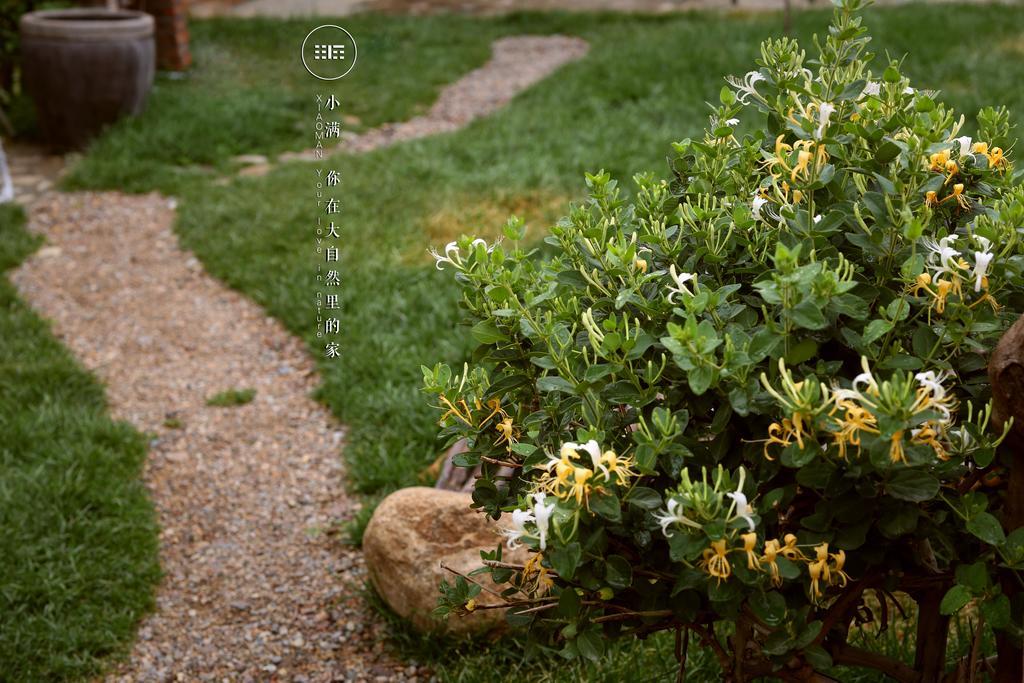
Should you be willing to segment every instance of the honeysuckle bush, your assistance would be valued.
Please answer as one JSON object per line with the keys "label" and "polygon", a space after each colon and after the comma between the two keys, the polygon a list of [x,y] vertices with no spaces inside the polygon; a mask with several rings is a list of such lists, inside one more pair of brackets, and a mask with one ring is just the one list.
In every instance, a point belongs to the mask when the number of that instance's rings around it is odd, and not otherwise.
{"label": "honeysuckle bush", "polygon": [[[837,0],[834,20],[813,59],[787,37],[765,41],[756,70],[727,80],[703,137],[674,143],[670,178],[639,174],[630,194],[604,172],[587,175],[588,198],[550,230],[541,249],[525,249],[523,222],[510,218],[502,245],[464,238],[435,253],[438,268],[455,273],[477,349],[464,368],[423,367],[425,387],[439,408],[443,439],[468,443],[454,463],[478,469],[473,504],[502,524],[510,547],[526,544],[530,558],[522,565],[504,561],[502,547],[483,554],[483,569],[499,585],[512,623],[529,626],[532,641],[568,656],[600,657],[606,638],[671,629],[714,650],[725,672],[736,678],[851,661],[847,629],[879,618],[894,592],[941,591],[940,617],[971,606],[990,628],[1020,638],[1023,606],[1004,591],[1001,576],[1024,569],[1024,529],[1004,529],[1000,522],[1008,454],[997,448],[1010,426],[993,424],[987,355],[1024,309],[1024,187],[1014,166],[1008,112],[999,108],[980,111],[974,138],[964,135],[965,119],[942,105],[936,92],[915,89],[894,60],[873,73],[859,0]],[[475,578],[459,576],[442,586],[439,616],[483,610]],[[733,625],[727,642],[714,627],[722,621]]]}

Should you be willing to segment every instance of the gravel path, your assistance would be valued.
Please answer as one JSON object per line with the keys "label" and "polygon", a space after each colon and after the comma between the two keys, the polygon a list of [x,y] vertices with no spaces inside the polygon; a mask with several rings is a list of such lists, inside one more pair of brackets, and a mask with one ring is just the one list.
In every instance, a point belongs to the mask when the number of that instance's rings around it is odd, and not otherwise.
{"label": "gravel path", "polygon": [[[158,610],[143,622],[131,659],[110,681],[264,681],[403,680],[406,675],[381,655],[381,636],[358,596],[365,574],[360,553],[335,541],[332,531],[358,508],[344,493],[338,455],[344,432],[324,407],[308,397],[318,381],[304,345],[247,299],[205,274],[197,259],[180,248],[172,231],[174,201],[155,195],[103,194],[51,195],[30,211],[30,229],[45,234],[48,244],[13,273],[13,280],[34,308],[53,320],[56,333],[106,384],[113,415],[155,435],[144,475],[159,512],[164,579],[158,594]],[[225,389],[252,387],[257,391],[251,404],[230,408],[208,407],[205,399]]]}
{"label": "gravel path", "polygon": [[[388,123],[358,135],[350,135],[334,150],[325,150],[327,154],[338,151],[362,153],[401,142],[459,130],[475,120],[495,112],[524,90],[545,78],[564,65],[583,58],[590,48],[585,40],[572,36],[552,35],[548,36],[515,36],[498,39],[492,45],[492,56],[486,64],[442,89],[437,100],[427,113],[399,123]],[[273,166],[252,155],[243,155],[238,161],[254,160],[258,162],[242,169],[240,174],[251,176],[265,175]],[[317,161],[317,156],[313,149],[280,154],[277,161]]]}
{"label": "gravel path", "polygon": [[[153,435],[144,475],[158,512],[161,528],[161,561],[164,572],[156,611],[143,621],[130,659],[107,680],[128,682],[171,681],[417,681],[431,678],[428,670],[391,660],[384,650],[384,629],[359,596],[366,579],[361,553],[336,541],[337,525],[357,513],[359,504],[346,496],[338,454],[345,434],[326,409],[309,397],[318,380],[304,345],[249,300],[208,275],[194,256],[181,249],[173,232],[174,200],[157,195],[131,196],[118,193],[57,194],[50,190],[59,162],[42,177],[31,172],[41,167],[31,150],[19,150],[13,163],[19,200],[30,204],[29,229],[44,235],[48,243],[16,270],[11,277],[31,306],[53,321],[55,334],[106,384],[112,414]],[[445,89],[428,113],[403,123],[389,124],[346,141],[347,149],[360,152],[402,141],[455,130],[500,108],[519,92],[587,52],[587,43],[575,37],[508,37],[495,42],[492,60]],[[238,407],[210,407],[206,399],[228,389],[256,389],[254,401]],[[245,170],[269,170],[270,164],[257,164]]]}

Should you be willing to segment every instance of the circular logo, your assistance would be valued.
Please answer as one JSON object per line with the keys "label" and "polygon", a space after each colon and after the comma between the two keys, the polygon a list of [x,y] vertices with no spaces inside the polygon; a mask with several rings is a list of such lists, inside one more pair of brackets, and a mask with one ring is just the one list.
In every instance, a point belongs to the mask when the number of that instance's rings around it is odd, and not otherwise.
{"label": "circular logo", "polygon": [[348,74],[355,65],[357,58],[357,47],[354,39],[348,31],[338,25],[321,25],[309,32],[303,41],[301,49],[301,57],[303,65],[309,73],[320,80],[331,81],[339,79]]}

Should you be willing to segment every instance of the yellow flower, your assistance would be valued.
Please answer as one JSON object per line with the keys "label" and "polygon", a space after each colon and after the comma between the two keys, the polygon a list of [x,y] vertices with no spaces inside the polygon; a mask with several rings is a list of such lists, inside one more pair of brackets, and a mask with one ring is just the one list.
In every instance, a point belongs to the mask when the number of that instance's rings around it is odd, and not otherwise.
{"label": "yellow flower", "polygon": [[812,599],[816,601],[822,594],[819,583],[823,569],[823,564],[816,562],[809,564],[808,568],[810,579],[810,591]]}
{"label": "yellow flower", "polygon": [[505,417],[501,422],[496,425],[495,429],[499,432],[499,436],[495,443],[497,445],[506,444],[508,450],[511,452],[512,446],[516,443],[515,430],[511,417]]}
{"label": "yellow flower", "polygon": [[850,578],[844,570],[846,556],[845,551],[840,550],[836,553],[828,553],[828,543],[823,543],[816,547],[816,560],[808,564],[808,570],[810,578],[810,594],[815,601],[822,596],[821,583],[845,587]]}
{"label": "yellow flower", "polygon": [[941,200],[940,204],[954,199],[958,205],[963,209],[968,209],[970,206],[970,202],[967,196],[963,194],[964,192],[964,183],[958,183],[953,186],[953,191]]}
{"label": "yellow flower", "polygon": [[467,612],[473,612],[476,607],[476,599],[470,599],[465,603],[465,608]]}
{"label": "yellow flower", "polygon": [[956,162],[950,159],[945,164],[944,169],[947,175],[946,180],[944,184],[949,182],[959,171],[959,168]]}
{"label": "yellow flower", "polygon": [[813,153],[807,150],[799,150],[797,157],[797,163],[793,168],[790,175],[790,180],[795,182],[798,176],[806,177],[809,163],[813,157]]}
{"label": "yellow flower", "polygon": [[573,483],[568,493],[568,497],[575,497],[577,504],[583,504],[587,500],[592,487],[588,482],[593,477],[594,472],[587,468],[577,467],[573,469]]}
{"label": "yellow flower", "polygon": [[935,282],[937,290],[934,294],[934,300],[931,305],[936,311],[940,315],[944,312],[946,301],[953,288],[953,283],[944,279],[940,279]]}
{"label": "yellow flower", "polygon": [[[792,146],[783,142],[785,135],[779,135],[776,140],[775,149],[775,156],[764,163],[764,166],[770,171],[773,178],[777,178],[781,176],[782,172],[790,170],[787,161],[788,154],[793,150]],[[776,171],[776,167],[780,167],[782,170]]]}
{"label": "yellow flower", "polygon": [[728,560],[727,555],[726,542],[724,538],[711,543],[710,547],[705,549],[702,555],[702,559],[699,564],[709,575],[718,579],[719,584],[724,579],[728,579],[731,574],[731,566]]}
{"label": "yellow flower", "polygon": [[826,582],[830,582],[831,578],[831,572],[828,563],[829,558],[828,543],[827,542],[821,544],[815,548],[816,560],[811,564],[820,564],[822,568],[821,578]]}
{"label": "yellow flower", "polygon": [[932,283],[932,278],[930,274],[925,271],[917,276],[914,284],[908,286],[907,292],[914,296],[918,296],[921,294],[922,290],[933,297],[935,292],[928,286]]}
{"label": "yellow flower", "polygon": [[442,403],[450,409],[443,414],[438,423],[443,426],[448,417],[453,416],[464,422],[470,426],[475,426],[472,420],[472,416],[469,407],[464,399],[460,399],[457,406],[442,394],[439,398]]}
{"label": "yellow flower", "polygon": [[855,446],[859,451],[861,444],[861,432],[877,434],[877,417],[867,409],[851,400],[847,399],[838,401],[833,413],[841,409],[844,413],[842,418],[833,416],[839,426],[838,430],[832,432],[835,443],[838,449],[839,458],[846,459],[848,446]]}
{"label": "yellow flower", "polygon": [[985,155],[987,157],[989,168],[993,168],[993,167],[1001,169],[1008,165],[1008,160],[1005,158],[1003,150],[999,147],[993,147],[990,152]]}
{"label": "yellow flower", "polygon": [[982,280],[983,295],[977,299],[974,303],[968,307],[972,308],[983,302],[989,303],[995,313],[1001,309],[1001,306],[989,292],[988,289],[988,282],[987,277],[983,277]]}
{"label": "yellow flower", "polygon": [[943,172],[945,169],[950,156],[948,150],[944,150],[933,154],[929,156],[929,169],[934,172]]}
{"label": "yellow flower", "polygon": [[987,156],[989,152],[987,143],[981,141],[974,143],[973,148],[973,152],[982,154]]}
{"label": "yellow flower", "polygon": [[949,456],[942,445],[937,439],[938,433],[932,426],[931,422],[925,424],[920,428],[912,430],[911,443],[931,446],[939,460],[948,460]]}
{"label": "yellow flower", "polygon": [[522,574],[523,589],[525,593],[536,595],[546,595],[554,584],[554,580],[550,577],[550,570],[542,564],[543,557],[543,553],[534,553],[527,561],[524,566]]}
{"label": "yellow flower", "polygon": [[777,557],[780,551],[780,542],[776,539],[772,539],[765,542],[764,551],[762,556],[759,560],[760,564],[766,564],[769,566],[771,579],[772,583],[777,586],[781,586],[782,581],[777,563]]}
{"label": "yellow flower", "polygon": [[757,540],[757,536],[755,532],[750,532],[739,536],[744,543],[743,551],[747,555],[748,568],[756,571],[760,571],[759,561],[755,551]]}
{"label": "yellow flower", "polygon": [[903,430],[899,430],[893,434],[891,438],[890,455],[890,459],[892,463],[907,462],[903,445]]}
{"label": "yellow flower", "polygon": [[925,193],[925,202],[926,206],[934,207],[939,204],[936,191],[930,190]]}
{"label": "yellow flower", "polygon": [[[500,415],[503,418],[508,418],[507,413],[503,410],[499,399],[492,399],[486,404],[493,410],[489,415],[479,422],[479,426],[481,427],[496,415]],[[478,399],[477,404],[478,409],[481,407]]]}
{"label": "yellow flower", "polygon": [[635,268],[642,273],[646,273],[648,268],[647,261],[642,259],[636,259],[634,263]]}
{"label": "yellow flower", "polygon": [[603,453],[598,464],[605,467],[606,476],[610,477],[614,475],[619,485],[623,486],[627,484],[630,477],[636,476],[636,472],[631,469],[633,462],[632,458],[620,458],[614,451],[608,450]]}
{"label": "yellow flower", "polygon": [[778,552],[791,561],[807,561],[808,558],[802,553],[797,546],[797,537],[791,533],[785,535],[783,539],[784,544]]}
{"label": "yellow flower", "polygon": [[832,574],[835,578],[834,583],[838,584],[841,587],[845,587],[849,579],[848,573],[847,575],[843,569],[846,557],[845,551],[839,550],[838,552],[831,555],[835,565],[832,570]]}

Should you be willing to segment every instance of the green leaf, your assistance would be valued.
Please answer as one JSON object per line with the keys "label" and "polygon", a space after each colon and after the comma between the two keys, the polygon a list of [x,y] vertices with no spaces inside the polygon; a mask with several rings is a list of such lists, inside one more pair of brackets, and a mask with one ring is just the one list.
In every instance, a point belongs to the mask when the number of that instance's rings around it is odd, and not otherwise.
{"label": "green leaf", "polygon": [[791,310],[791,316],[795,323],[801,327],[813,330],[820,330],[827,326],[828,322],[821,310],[813,301],[806,299]]}
{"label": "green leaf", "polygon": [[1015,567],[1024,563],[1024,527],[1020,527],[1012,532],[1007,537],[1004,552],[1009,565]]}
{"label": "green leaf", "polygon": [[1009,598],[1003,594],[998,594],[982,603],[980,607],[981,612],[989,626],[996,629],[1004,628],[1010,625],[1011,621],[1011,604]]}
{"label": "green leaf", "polygon": [[940,604],[940,613],[944,615],[951,615],[955,613],[965,606],[972,598],[970,591],[962,585],[954,585],[945,595]]}
{"label": "green leaf", "polygon": [[816,356],[818,349],[818,344],[815,340],[805,337],[791,347],[785,356],[785,360],[788,365],[796,365],[804,362]]}
{"label": "green leaf", "polygon": [[875,153],[875,161],[884,164],[889,162],[896,158],[900,153],[901,149],[896,143],[890,140],[886,139],[878,148]]}
{"label": "green leaf", "polygon": [[776,563],[779,569],[779,573],[782,578],[790,580],[795,579],[801,575],[801,569],[799,565],[783,557],[778,557]]}
{"label": "green leaf", "polygon": [[473,326],[470,331],[472,336],[478,343],[485,344],[494,344],[501,341],[507,341],[509,336],[499,330],[496,324],[493,320],[482,320]]}
{"label": "green leaf", "polygon": [[619,369],[615,365],[609,364],[598,364],[588,367],[584,375],[584,380],[589,383],[595,382],[615,372]]}
{"label": "green leaf", "polygon": [[571,394],[575,393],[575,386],[560,376],[554,375],[548,375],[537,379],[537,389],[541,392],[561,392]]}
{"label": "green leaf", "polygon": [[781,464],[786,467],[793,468],[801,468],[813,461],[815,457],[821,453],[821,448],[814,441],[806,441],[803,448],[796,442],[792,443],[783,450],[780,459]]}
{"label": "green leaf", "polygon": [[863,343],[869,344],[882,337],[892,329],[892,323],[886,320],[881,320],[877,319],[870,322],[865,329],[863,336]]}
{"label": "green leaf", "polygon": [[605,580],[611,588],[621,589],[629,587],[632,582],[632,569],[629,562],[623,557],[618,555],[610,555],[605,562]]}
{"label": "green leaf", "polygon": [[[751,362],[755,363],[760,361],[771,354],[776,345],[781,341],[781,336],[767,329],[761,329],[753,334],[748,351]],[[801,342],[810,341],[814,346],[814,352],[816,352],[817,346],[812,340],[806,339]]]}
{"label": "green leaf", "polygon": [[775,591],[771,591],[766,593],[755,593],[749,600],[749,604],[752,610],[757,617],[768,626],[772,627],[781,625],[785,620],[787,611],[784,597],[779,593]]}
{"label": "green leaf", "polygon": [[523,456],[529,456],[536,452],[538,448],[536,445],[525,442],[518,442],[511,445],[512,451]]}
{"label": "green leaf", "polygon": [[976,537],[989,544],[994,546],[1002,544],[1006,539],[1003,529],[997,519],[991,514],[987,512],[981,512],[969,520],[966,525],[967,530]]}
{"label": "green leaf", "polygon": [[955,573],[957,583],[966,587],[974,594],[979,594],[985,591],[990,584],[990,580],[987,568],[985,562],[977,562],[969,565],[961,565],[956,568]]}
{"label": "green leaf", "polygon": [[831,656],[820,644],[804,649],[803,654],[809,664],[819,671],[823,671],[832,667],[833,661]]}
{"label": "green leaf", "polygon": [[564,618],[574,620],[579,613],[581,605],[580,599],[573,587],[568,587],[563,589],[559,599],[557,610],[558,615]]}
{"label": "green leaf", "polygon": [[556,573],[566,581],[571,580],[574,575],[582,555],[581,545],[577,542],[573,542],[563,547],[557,547],[551,550],[547,553],[547,557]]}
{"label": "green leaf", "polygon": [[914,505],[898,504],[893,507],[888,507],[884,509],[879,520],[878,528],[886,538],[896,538],[916,530],[920,510]]}
{"label": "green leaf", "polygon": [[710,386],[714,378],[714,369],[708,365],[700,365],[687,372],[689,386],[692,392],[698,396],[705,393]]}
{"label": "green leaf", "polygon": [[661,506],[662,502],[662,498],[660,494],[653,489],[641,486],[636,486],[626,495],[626,501],[631,505],[648,510],[654,510]]}
{"label": "green leaf", "polygon": [[575,641],[579,654],[585,658],[595,662],[599,661],[604,652],[605,642],[599,629],[589,629],[578,635]]}
{"label": "green leaf", "polygon": [[591,511],[612,522],[617,522],[621,520],[621,504],[618,498],[614,493],[608,492],[604,493],[596,492],[590,496],[589,502]]}
{"label": "green leaf", "polygon": [[820,633],[822,626],[822,622],[817,620],[809,623],[806,626],[794,640],[793,645],[795,649],[802,649],[811,643]]}
{"label": "green leaf", "polygon": [[940,483],[936,477],[925,471],[904,469],[897,472],[885,485],[886,492],[893,497],[902,500],[913,502],[922,502],[934,498],[938,492]]}
{"label": "green leaf", "polygon": [[670,550],[670,559],[675,562],[688,561],[692,561],[699,557],[706,546],[704,537],[691,535],[677,529],[672,532],[672,536],[668,539]]}

